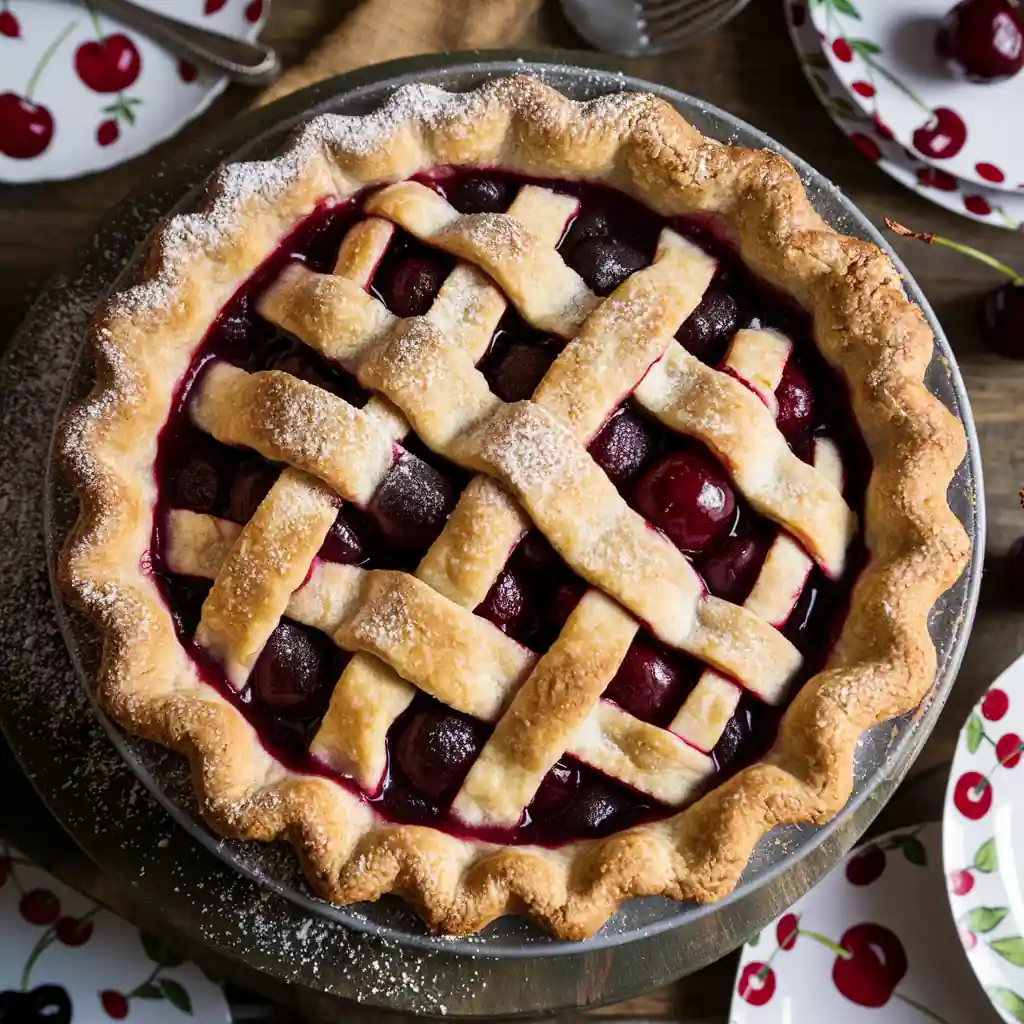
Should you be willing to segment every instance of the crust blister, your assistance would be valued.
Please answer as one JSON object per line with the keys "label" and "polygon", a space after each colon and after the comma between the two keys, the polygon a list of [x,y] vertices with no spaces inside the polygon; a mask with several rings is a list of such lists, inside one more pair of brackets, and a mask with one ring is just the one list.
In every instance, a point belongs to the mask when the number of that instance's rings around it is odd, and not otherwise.
{"label": "crust blister", "polygon": [[[94,323],[97,386],[64,422],[61,451],[81,501],[81,514],[60,561],[63,585],[105,634],[97,689],[105,708],[126,729],[166,744],[190,758],[201,808],[212,825],[227,836],[291,841],[318,893],[340,903],[399,891],[436,931],[465,934],[506,912],[525,912],[560,937],[582,938],[600,927],[623,899],[653,893],[709,901],[731,892],[758,839],[776,824],[828,820],[851,794],[853,746],[863,729],[915,707],[931,685],[937,660],[927,627],[928,612],[966,565],[969,539],[947,504],[946,489],[967,448],[963,429],[922,383],[934,341],[920,310],[905,298],[892,262],[873,245],[837,234],[812,210],[793,167],[773,153],[722,146],[705,139],[666,104],[648,95],[621,94],[580,105],[527,77],[494,81],[472,93],[455,96],[424,87],[398,91],[381,112],[367,118],[319,117],[303,129],[275,161],[227,168],[215,178],[199,213],[170,219],[157,230],[139,284],[113,297]],[[479,844],[420,827],[383,825],[352,793],[326,780],[291,773],[268,755],[240,713],[201,680],[177,640],[171,617],[142,561],[149,548],[155,495],[151,470],[157,436],[168,416],[178,382],[216,313],[287,234],[322,201],[443,164],[495,165],[537,176],[604,180],[666,215],[713,214],[749,267],[812,313],[816,341],[829,362],[843,373],[875,467],[866,497],[866,539],[872,559],[854,586],[847,624],[827,670],[805,684],[784,717],[779,739],[766,761],[746,769],[667,821],[551,851]]]}

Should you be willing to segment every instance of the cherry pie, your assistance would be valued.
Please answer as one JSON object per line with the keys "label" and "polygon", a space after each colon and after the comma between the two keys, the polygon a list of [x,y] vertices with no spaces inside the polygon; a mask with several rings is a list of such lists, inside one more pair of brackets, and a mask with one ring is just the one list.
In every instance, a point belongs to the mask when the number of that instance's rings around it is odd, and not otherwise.
{"label": "cherry pie", "polygon": [[189,756],[203,813],[224,836],[292,842],[317,893],[340,904],[398,892],[439,932],[469,933],[504,913],[525,913],[564,938],[592,934],[626,897],[656,893],[708,902],[731,892],[758,838],[777,824],[828,820],[850,795],[853,745],[864,728],[911,708],[928,689],[936,666],[926,616],[966,563],[967,537],[946,503],[946,487],[965,450],[963,430],[922,384],[934,340],[887,258],[871,245],[835,234],[811,209],[792,166],[776,155],[708,141],[653,96],[622,93],[579,105],[525,76],[455,96],[427,87],[400,90],[377,114],[312,120],[276,160],[222,169],[198,213],[174,217],[158,229],[136,283],[112,297],[94,324],[97,386],[66,420],[62,449],[83,506],[61,566],[66,586],[106,635],[98,694],[119,724]]}

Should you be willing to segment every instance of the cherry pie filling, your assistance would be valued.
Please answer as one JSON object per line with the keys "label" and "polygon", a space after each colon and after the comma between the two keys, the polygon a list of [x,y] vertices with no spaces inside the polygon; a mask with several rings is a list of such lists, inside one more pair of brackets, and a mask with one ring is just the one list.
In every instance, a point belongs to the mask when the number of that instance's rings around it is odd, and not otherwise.
{"label": "cherry pie filling", "polygon": [[[184,644],[206,680],[242,712],[273,756],[294,770],[328,775],[359,793],[356,784],[331,772],[307,750],[349,655],[317,630],[283,619],[274,631],[240,694],[227,684],[222,668],[192,641],[210,582],[168,572],[162,535],[169,510],[185,509],[245,524],[283,469],[258,455],[222,444],[192,424],[187,412],[190,391],[210,360],[224,360],[251,372],[278,368],[362,407],[370,396],[354,377],[257,315],[258,297],[293,259],[329,273],[343,236],[360,217],[363,197],[324,207],[307,219],[233,297],[211,327],[184,382],[159,442],[152,564]],[[668,226],[719,258],[717,276],[676,337],[685,348],[710,366],[720,366],[735,332],[746,327],[777,329],[794,345],[775,393],[778,427],[796,455],[811,462],[816,438],[830,438],[842,457],[844,498],[859,515],[871,465],[848,405],[845,387],[816,351],[807,316],[756,280],[706,222],[665,219],[620,193],[595,183],[529,182],[579,199],[580,207],[558,246],[563,259],[602,297],[653,259],[659,232]],[[780,527],[748,506],[712,453],[703,444],[668,430],[627,398],[593,439],[588,450],[629,504],[689,557],[710,593],[739,605],[749,595]],[[344,504],[317,557],[322,560],[412,572],[444,526],[471,474],[431,452],[411,435],[396,451],[396,461],[365,508]],[[388,768],[379,792],[358,794],[394,822],[426,824],[462,834],[470,830],[451,816],[450,804],[493,728],[420,693],[388,732]],[[549,772],[516,828],[484,835],[508,843],[554,844],[601,835],[676,812],[565,755]],[[549,648],[587,587],[537,530],[532,529],[518,545],[476,613],[538,654]],[[667,729],[707,666],[641,630],[603,697],[644,721]],[[781,631],[804,656],[804,666],[789,695],[822,666],[842,625],[852,583],[865,558],[859,538],[841,580],[814,567]],[[507,402],[529,398],[565,342],[529,327],[509,306],[479,367],[495,395]],[[374,275],[369,290],[394,313],[406,318],[426,313],[455,261],[399,230]],[[711,786],[766,754],[782,712],[746,692],[710,754],[716,770]],[[504,212],[527,179],[511,174],[459,170],[421,177],[462,213]]]}

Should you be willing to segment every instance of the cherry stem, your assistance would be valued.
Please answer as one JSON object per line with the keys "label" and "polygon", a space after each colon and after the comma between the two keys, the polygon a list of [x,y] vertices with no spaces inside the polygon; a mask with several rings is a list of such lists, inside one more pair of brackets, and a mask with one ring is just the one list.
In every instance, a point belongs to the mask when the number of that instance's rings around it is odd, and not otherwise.
{"label": "cherry stem", "polygon": [[35,67],[28,81],[25,92],[25,99],[31,100],[40,77],[43,71],[72,30],[77,27],[77,23],[72,22],[61,31],[46,50]]}
{"label": "cherry stem", "polygon": [[38,940],[30,953],[23,970],[21,980],[22,992],[28,992],[31,972],[35,963],[44,950],[52,944],[55,931],[54,927],[50,926]]}
{"label": "cherry stem", "polygon": [[94,28],[97,39],[99,42],[103,42],[104,38],[102,27],[99,17],[92,4],[87,4],[87,9]]}
{"label": "cherry stem", "polygon": [[938,1014],[922,1004],[898,992],[894,994],[895,998],[916,1010],[930,1019],[941,1024],[949,1024],[949,1022]]}
{"label": "cherry stem", "polygon": [[816,932],[803,929],[798,929],[797,934],[802,935],[819,943],[843,959],[848,959],[853,955],[850,951],[843,947],[833,942],[826,937]]}
{"label": "cherry stem", "polygon": [[998,761],[993,767],[971,791],[971,795],[976,798],[979,798],[987,786],[991,785],[990,779],[995,772],[1000,768],[1005,766],[1007,762],[1024,752],[1024,741],[1020,741]]}
{"label": "cherry stem", "polygon": [[956,242],[946,238],[925,232],[916,232],[887,217],[883,219],[887,227],[896,234],[903,237],[916,239],[926,243],[939,245],[975,259],[989,266],[1010,278],[1016,286],[1024,286],[1024,277],[1005,264],[986,253],[965,244]]}
{"label": "cherry stem", "polygon": [[162,965],[157,965],[146,979],[140,983],[130,992],[126,994],[126,999],[129,1000],[138,995],[141,990],[153,983],[162,970]]}

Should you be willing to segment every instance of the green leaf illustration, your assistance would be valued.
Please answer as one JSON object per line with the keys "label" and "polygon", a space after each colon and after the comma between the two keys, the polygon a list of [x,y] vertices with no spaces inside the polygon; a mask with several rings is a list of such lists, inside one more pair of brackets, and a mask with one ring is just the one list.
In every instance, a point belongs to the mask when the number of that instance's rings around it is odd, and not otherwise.
{"label": "green leaf illustration", "polygon": [[989,943],[990,948],[1007,961],[1017,967],[1024,967],[1024,938],[1016,935],[995,940]]}
{"label": "green leaf illustration", "polygon": [[146,933],[140,933],[141,940],[145,951],[150,960],[162,966],[171,968],[179,966],[184,963],[184,958],[179,955],[171,949],[161,940]]}
{"label": "green leaf illustration", "polygon": [[761,933],[759,932],[751,936],[747,941],[747,945],[752,947],[756,947],[759,942],[761,937]]}
{"label": "green leaf illustration", "polygon": [[998,869],[998,861],[995,842],[994,838],[990,838],[981,845],[976,852],[973,862],[973,867],[980,872],[985,873],[991,873]]}
{"label": "green leaf illustration", "polygon": [[1001,907],[978,907],[971,910],[964,918],[966,926],[972,931],[978,933],[987,933],[997,927],[1007,915],[1009,908]]}
{"label": "green leaf illustration", "polygon": [[180,983],[171,979],[161,979],[159,983],[168,1001],[179,1010],[187,1014],[192,1015],[192,1004],[188,992]]}
{"label": "green leaf illustration", "polygon": [[978,751],[984,735],[984,727],[982,721],[976,714],[972,714],[967,724],[966,731],[966,740],[968,751],[973,754]]}
{"label": "green leaf illustration", "polygon": [[130,996],[150,1000],[162,1000],[165,998],[163,993],[157,985],[148,982],[141,985],[132,992]]}
{"label": "green leaf illustration", "polygon": [[838,96],[831,99],[830,105],[840,116],[849,117],[856,117],[859,113],[850,101],[844,97]]}
{"label": "green leaf illustration", "polygon": [[1024,997],[1009,989],[990,985],[986,990],[991,1000],[998,1006],[1005,1010],[1017,1021],[1024,1023]]}
{"label": "green leaf illustration", "polygon": [[850,0],[831,0],[832,4],[836,11],[849,17],[859,20],[861,19],[860,13]]}
{"label": "green leaf illustration", "polygon": [[857,53],[863,56],[874,56],[882,53],[882,48],[872,41],[865,39],[849,39],[848,42],[851,48]]}
{"label": "green leaf illustration", "polygon": [[900,844],[904,857],[911,863],[920,866],[927,866],[927,853],[924,845],[916,836],[906,836],[901,840]]}
{"label": "green leaf illustration", "polygon": [[826,71],[830,69],[830,65],[828,59],[821,53],[810,54],[805,55],[803,59],[805,64],[813,68]]}

